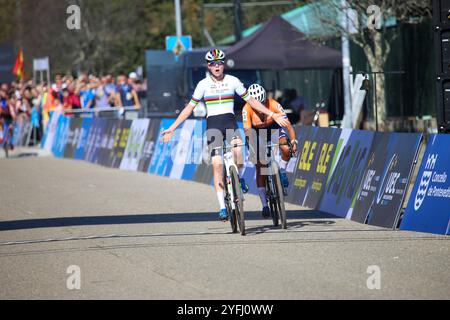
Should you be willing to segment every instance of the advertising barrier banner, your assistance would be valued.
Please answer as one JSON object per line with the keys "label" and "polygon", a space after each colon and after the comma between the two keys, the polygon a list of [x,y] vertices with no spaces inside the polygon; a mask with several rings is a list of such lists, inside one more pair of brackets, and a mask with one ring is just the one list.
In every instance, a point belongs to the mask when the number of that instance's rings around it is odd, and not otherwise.
{"label": "advertising barrier banner", "polygon": [[354,205],[349,214],[349,218],[354,221],[365,224],[369,213],[372,209],[374,199],[378,189],[380,180],[386,165],[387,149],[390,138],[390,133],[386,133],[376,132],[374,138],[371,150],[369,155],[369,159],[367,167],[364,173],[362,182]]}
{"label": "advertising barrier banner", "polygon": [[333,157],[335,153],[341,132],[341,129],[327,128],[318,128],[316,135],[316,140],[317,144],[316,148],[310,147],[309,154],[303,161],[304,161],[303,165],[308,165],[311,173],[308,183],[308,188],[303,201],[301,205],[308,208],[315,209],[319,206],[320,201],[325,189],[327,178],[332,165]]}
{"label": "advertising barrier banner", "polygon": [[119,168],[120,165],[123,158],[129,135],[132,122],[131,120],[125,120],[121,119],[116,129],[113,146],[110,155],[109,163],[106,166],[114,168]]}
{"label": "advertising barrier banner", "polygon": [[354,219],[357,221],[367,220],[368,224],[389,228],[395,228],[397,224],[400,211],[409,183],[411,173],[421,140],[421,135],[417,134],[397,133],[382,134],[382,136],[378,133],[375,138],[367,169],[359,191],[359,196],[366,194],[366,197],[357,197],[353,210],[350,210],[349,216],[353,218],[353,214],[357,213]]}
{"label": "advertising barrier banner", "polygon": [[95,146],[95,142],[96,132],[100,122],[100,118],[94,118],[90,125],[84,150],[84,154],[83,159],[87,161],[88,161],[88,159],[92,157],[93,150]]}
{"label": "advertising barrier banner", "polygon": [[120,168],[121,170],[137,171],[139,163],[142,157],[145,140],[149,126],[149,119],[137,119],[133,120],[131,128],[130,133],[124,153],[124,156],[121,163]]}
{"label": "advertising barrier banner", "polygon": [[332,164],[332,171],[330,171],[331,178],[328,180],[324,194],[320,203],[319,210],[341,217],[346,217],[358,190],[363,175],[365,170],[374,134],[373,132],[345,129],[341,133],[334,159],[338,162]]}
{"label": "advertising barrier banner", "polygon": [[[290,161],[287,169],[290,185],[287,201],[359,222],[394,229],[398,224],[401,209],[407,190],[422,138],[421,134],[391,133],[377,133],[356,130],[299,126],[295,128],[299,142],[298,156]],[[210,153],[205,140],[206,120],[188,120],[175,132],[172,140],[167,145],[160,142],[160,132],[174,123],[175,119],[110,120],[98,118],[67,118],[54,111],[41,146],[52,151],[56,157],[83,159],[95,163],[117,168],[147,172],[176,179],[193,180],[211,185],[213,181]],[[408,230],[446,234],[450,233],[450,183],[448,176],[450,157],[450,135],[431,135],[412,194],[400,226],[401,230]],[[247,151],[244,150],[246,162],[243,176],[250,187],[250,193],[257,193],[255,166],[248,161]],[[238,123],[243,138],[242,124]]]}
{"label": "advertising barrier banner", "polygon": [[174,143],[170,158],[168,160],[166,171],[164,175],[166,175],[173,179],[181,179],[183,174],[184,169],[186,165],[190,160],[188,156],[192,147],[193,135],[195,126],[197,121],[195,120],[186,120],[181,128],[178,133],[173,136],[177,136],[177,141]]}
{"label": "advertising barrier banner", "polygon": [[175,119],[162,119],[159,130],[158,137],[156,141],[155,151],[149,166],[148,172],[156,175],[164,176],[166,172],[167,164],[170,158],[172,148],[176,145],[178,137],[179,139],[180,130],[176,130],[174,133],[171,141],[167,143],[160,142],[162,137],[161,132],[164,130],[169,128],[175,121]]}
{"label": "advertising barrier banner", "polygon": [[55,157],[62,158],[64,155],[64,151],[66,144],[67,139],[70,125],[70,120],[72,119],[65,117],[59,117],[58,125],[56,131],[52,151]]}
{"label": "advertising barrier banner", "polygon": [[195,174],[193,178],[194,181],[210,185],[213,180],[213,168],[211,162],[211,151],[207,144],[206,131],[206,119],[202,123],[202,148],[201,150],[202,160],[198,165],[196,169]]}
{"label": "advertising barrier banner", "polygon": [[61,112],[57,111],[54,111],[51,115],[49,122],[46,129],[42,143],[42,146],[45,150],[50,151],[52,150],[53,144],[55,138],[56,130],[58,125],[59,119],[61,116]]}
{"label": "advertising barrier banner", "polygon": [[107,123],[107,119],[99,118],[100,119],[95,119],[93,124],[92,129],[91,143],[87,152],[85,155],[85,160],[86,160],[92,163],[97,163],[98,161],[99,153],[102,140],[104,132],[105,132]]}
{"label": "advertising barrier banner", "polygon": [[183,173],[181,178],[184,180],[194,180],[195,175],[198,165],[202,163],[203,159],[203,153],[202,155],[203,145],[204,141],[203,140],[204,129],[206,126],[206,120],[196,120],[191,139],[190,144],[188,148],[187,161],[184,167]]}
{"label": "advertising barrier banner", "polygon": [[411,196],[400,226],[400,230],[410,230],[415,231],[449,235],[450,233],[450,180],[448,177],[450,173],[450,135],[438,134],[440,135],[431,135],[420,168]]}
{"label": "advertising barrier banner", "polygon": [[106,127],[104,131],[100,146],[100,149],[98,153],[97,162],[95,163],[105,166],[107,166],[110,160],[110,156],[114,145],[114,139],[117,128],[119,124],[119,120],[115,119],[107,119],[106,123]]}
{"label": "advertising barrier banner", "polygon": [[287,200],[296,204],[303,205],[303,202],[308,189],[309,184],[312,174],[312,163],[316,154],[317,145],[320,143],[317,139],[318,127],[307,126],[300,129],[302,130],[301,139],[299,140],[300,144],[298,147],[299,157],[297,165],[294,174],[291,179],[292,188],[288,191],[290,195]]}
{"label": "advertising barrier banner", "polygon": [[157,140],[159,133],[161,123],[161,119],[150,119],[149,127],[148,128],[144,143],[141,159],[140,159],[137,170],[141,172],[148,172],[149,166],[154,153]]}
{"label": "advertising barrier banner", "polygon": [[32,128],[30,120],[29,120],[25,118],[21,118],[20,120],[16,122],[13,129],[12,144],[17,147],[27,146],[26,145],[28,141],[27,141],[31,133]]}
{"label": "advertising barrier banner", "polygon": [[83,118],[82,120],[82,124],[81,129],[76,147],[74,158],[78,160],[80,160],[84,159],[85,149],[85,148],[87,144],[89,132],[93,122],[93,118]]}
{"label": "advertising barrier banner", "polygon": [[79,118],[73,118],[75,119],[71,119],[69,128],[67,138],[66,144],[64,152],[64,158],[68,158],[72,159],[75,158],[75,152],[79,143],[80,136],[83,122],[83,119]]}

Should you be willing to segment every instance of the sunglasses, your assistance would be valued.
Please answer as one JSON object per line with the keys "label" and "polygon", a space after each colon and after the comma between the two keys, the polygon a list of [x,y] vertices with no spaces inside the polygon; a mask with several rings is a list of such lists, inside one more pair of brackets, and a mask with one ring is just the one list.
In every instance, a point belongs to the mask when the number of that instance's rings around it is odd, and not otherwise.
{"label": "sunglasses", "polygon": [[226,63],[223,61],[212,61],[214,62],[210,62],[209,61],[208,66],[222,66]]}

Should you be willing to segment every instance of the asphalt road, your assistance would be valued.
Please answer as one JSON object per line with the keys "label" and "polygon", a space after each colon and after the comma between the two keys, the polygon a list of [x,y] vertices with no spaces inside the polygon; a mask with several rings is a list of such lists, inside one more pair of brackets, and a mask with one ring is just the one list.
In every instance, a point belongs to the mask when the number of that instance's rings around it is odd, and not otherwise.
{"label": "asphalt road", "polygon": [[218,222],[216,198],[211,187],[196,183],[172,180],[152,175],[105,168],[87,163],[50,157],[28,157],[0,160],[0,299],[251,299],[450,299],[450,237],[388,230],[355,223],[288,204],[288,231],[273,228],[270,221],[261,219],[259,199],[254,196],[247,196],[246,203],[248,235],[244,237],[230,232],[229,223]]}

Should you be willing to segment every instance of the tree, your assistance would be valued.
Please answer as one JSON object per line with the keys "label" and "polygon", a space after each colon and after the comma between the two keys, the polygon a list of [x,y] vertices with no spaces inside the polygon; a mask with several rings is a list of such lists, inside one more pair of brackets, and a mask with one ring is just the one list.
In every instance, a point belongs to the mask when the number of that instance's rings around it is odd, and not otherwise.
{"label": "tree", "polygon": [[[349,0],[345,1],[335,0],[326,0],[319,3],[311,3],[318,18],[323,24],[325,28],[329,28],[333,34],[346,34],[351,41],[363,49],[372,72],[380,72],[384,71],[387,59],[391,51],[391,46],[399,33],[394,32],[388,32],[388,24],[385,22],[395,20],[397,24],[417,22],[422,19],[431,17],[432,4],[430,0],[411,0],[407,1],[399,0]],[[384,130],[387,113],[386,110],[385,87],[385,75],[380,73],[377,77],[376,88],[376,101],[374,101],[376,106],[381,130]],[[349,29],[345,30],[342,25],[340,19],[347,11]],[[347,8],[341,5],[346,2]]]}
{"label": "tree", "polygon": [[[175,35],[175,18],[174,1],[143,0],[18,0],[0,0],[0,20],[2,24],[0,31],[0,41],[13,41],[17,47],[23,47],[27,72],[31,76],[32,58],[50,56],[52,73],[87,72],[103,73],[124,71],[128,72],[145,63],[145,49],[165,49],[165,36]],[[194,48],[203,45],[204,34],[201,27],[202,7],[204,2],[229,2],[229,0],[182,0],[183,34],[192,36]],[[204,22],[207,28],[216,40],[226,37],[233,34],[232,9],[220,10],[205,10]],[[245,27],[265,21],[275,14],[292,8],[284,6],[274,7],[243,7]],[[67,8],[72,5],[80,7],[81,19],[80,29],[69,29],[66,23],[70,16],[67,12]]]}

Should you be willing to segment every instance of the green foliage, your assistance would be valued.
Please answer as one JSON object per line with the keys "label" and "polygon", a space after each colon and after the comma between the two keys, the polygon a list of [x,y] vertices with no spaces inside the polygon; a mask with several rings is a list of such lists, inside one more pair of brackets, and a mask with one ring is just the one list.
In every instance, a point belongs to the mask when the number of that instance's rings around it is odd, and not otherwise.
{"label": "green foliage", "polygon": [[[8,40],[14,41],[16,45],[24,48],[27,73],[31,75],[31,63],[33,58],[49,56],[51,60],[52,72],[75,73],[81,71],[102,73],[123,71],[127,72],[144,63],[144,54],[146,49],[165,49],[165,36],[176,34],[174,0],[159,1],[154,0],[0,0],[0,20],[2,24],[0,31],[0,42]],[[203,10],[203,3],[234,2],[229,0],[182,0],[183,34],[192,36],[194,48],[208,45],[202,29],[204,25],[216,42],[234,33],[233,8]],[[274,6],[243,7],[243,29],[265,21],[274,15],[293,9],[294,5]],[[81,7],[81,30],[69,30],[65,24],[69,16],[66,12],[68,6],[75,4]],[[241,2],[259,2],[248,0]]]}

